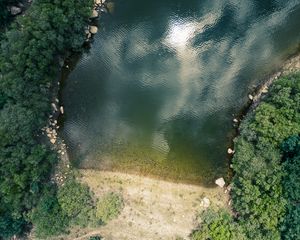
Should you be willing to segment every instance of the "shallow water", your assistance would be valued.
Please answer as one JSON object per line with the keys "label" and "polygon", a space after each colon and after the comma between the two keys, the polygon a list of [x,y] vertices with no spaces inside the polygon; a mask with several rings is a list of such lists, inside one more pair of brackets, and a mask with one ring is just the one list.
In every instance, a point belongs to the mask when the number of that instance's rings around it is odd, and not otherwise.
{"label": "shallow water", "polygon": [[103,16],[99,21],[100,31],[95,37],[91,49],[82,55],[76,67],[65,80],[62,92],[62,99],[66,114],[62,134],[69,146],[69,153],[74,164],[81,168],[94,168],[118,170],[154,176],[172,180],[205,184],[213,183],[214,178],[227,175],[228,165],[226,150],[233,132],[232,124],[233,114],[237,113],[247,101],[248,92],[269,73],[278,67],[287,56],[296,49],[300,39],[300,1],[273,1],[249,0],[241,1],[193,0],[189,1],[177,0],[146,1],[128,0],[115,0],[113,13]]}

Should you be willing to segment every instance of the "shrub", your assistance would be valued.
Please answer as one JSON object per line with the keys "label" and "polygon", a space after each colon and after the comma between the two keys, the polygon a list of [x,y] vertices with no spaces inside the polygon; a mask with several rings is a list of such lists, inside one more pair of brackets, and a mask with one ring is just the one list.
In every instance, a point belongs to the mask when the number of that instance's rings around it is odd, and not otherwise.
{"label": "shrub", "polygon": [[88,239],[90,240],[101,240],[103,238],[99,236],[93,236]]}
{"label": "shrub", "polygon": [[93,214],[94,208],[94,204],[89,187],[78,182],[74,179],[70,179],[63,186],[59,188],[57,196],[59,205],[60,205],[62,210],[66,215],[72,222],[74,224],[82,226],[87,226],[91,220]]}
{"label": "shrub", "polygon": [[241,240],[246,239],[245,234],[244,236],[243,230],[235,221],[234,223],[233,217],[228,212],[224,210],[219,210],[217,213],[213,210],[208,210],[201,216],[202,220],[200,224],[200,229],[192,233],[191,239],[194,240]]}
{"label": "shrub", "polygon": [[102,223],[106,223],[110,220],[118,216],[120,213],[123,206],[123,202],[122,198],[119,194],[113,193],[108,193],[108,194],[102,197],[97,203],[96,216]]}
{"label": "shrub", "polygon": [[32,212],[29,216],[31,220],[35,227],[35,235],[40,238],[45,238],[49,236],[57,235],[63,233],[67,227],[69,223],[69,219],[63,211],[57,200],[56,193],[50,190],[43,195],[40,200],[36,208]]}

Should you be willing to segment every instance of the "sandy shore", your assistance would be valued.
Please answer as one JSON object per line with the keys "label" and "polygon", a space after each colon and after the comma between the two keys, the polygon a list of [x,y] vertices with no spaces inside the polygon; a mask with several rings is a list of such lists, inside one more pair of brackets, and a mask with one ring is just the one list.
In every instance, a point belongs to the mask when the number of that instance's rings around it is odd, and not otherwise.
{"label": "sandy shore", "polygon": [[227,205],[228,196],[221,187],[207,188],[199,186],[173,183],[134,175],[115,172],[87,170],[79,170],[82,175],[81,181],[88,184],[97,197],[101,197],[105,193],[113,191],[123,195],[125,206],[118,218],[113,220],[106,225],[95,229],[74,229],[69,236],[63,239],[87,239],[91,236],[97,234],[102,236],[107,240],[174,240],[178,238],[187,239],[192,230],[197,226],[197,213],[205,209],[201,204],[204,197],[210,200],[210,207],[222,207]]}

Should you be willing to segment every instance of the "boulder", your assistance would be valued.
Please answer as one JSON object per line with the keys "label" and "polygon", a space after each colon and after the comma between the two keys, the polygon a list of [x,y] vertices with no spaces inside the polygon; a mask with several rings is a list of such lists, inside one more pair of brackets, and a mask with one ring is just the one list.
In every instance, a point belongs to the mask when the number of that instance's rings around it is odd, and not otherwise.
{"label": "boulder", "polygon": [[90,33],[95,34],[99,31],[98,30],[97,26],[90,26]]}
{"label": "boulder", "polygon": [[229,154],[233,154],[234,152],[234,150],[230,148],[228,148],[227,153]]}
{"label": "boulder", "polygon": [[57,107],[55,103],[52,103],[51,105],[53,109],[53,111],[58,111]]}
{"label": "boulder", "polygon": [[53,144],[55,144],[56,140],[57,139],[53,138],[49,140],[51,141],[50,142]]}
{"label": "boulder", "polygon": [[22,10],[20,7],[12,6],[10,9],[11,14],[14,16],[19,14],[23,11]]}
{"label": "boulder", "polygon": [[102,4],[101,3],[101,0],[95,0],[95,4],[98,5]]}
{"label": "boulder", "polygon": [[249,93],[248,98],[252,101],[254,97],[250,94]]}
{"label": "boulder", "polygon": [[60,106],[60,110],[61,114],[64,114],[64,110],[63,106]]}
{"label": "boulder", "polygon": [[201,202],[200,205],[201,207],[208,208],[210,205],[210,200],[206,197],[204,197]]}
{"label": "boulder", "polygon": [[215,180],[215,184],[222,188],[225,186],[225,180],[223,178],[219,178]]}
{"label": "boulder", "polygon": [[98,11],[94,10],[92,12],[91,18],[97,18],[99,16]]}
{"label": "boulder", "polygon": [[268,87],[264,87],[262,90],[262,93],[268,93]]}
{"label": "boulder", "polygon": [[238,123],[239,122],[238,119],[234,118],[233,121],[234,123]]}

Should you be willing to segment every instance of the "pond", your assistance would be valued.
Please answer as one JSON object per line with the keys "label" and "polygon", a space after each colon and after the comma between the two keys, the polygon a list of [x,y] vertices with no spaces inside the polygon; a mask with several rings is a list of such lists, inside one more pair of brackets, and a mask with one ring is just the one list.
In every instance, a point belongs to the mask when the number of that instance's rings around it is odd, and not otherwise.
{"label": "pond", "polygon": [[127,0],[115,0],[113,12],[102,16],[99,20],[100,31],[95,36],[91,48],[82,55],[73,70],[63,82],[61,97],[65,109],[64,124],[60,133],[69,147],[69,155],[74,165],[79,168],[111,170],[133,173],[175,181],[209,185],[218,177],[226,177],[228,173],[228,162],[227,149],[234,133],[232,119],[247,102],[248,93],[270,73],[276,69],[296,49],[300,39],[300,1],[247,0],[243,1],[199,0],[153,0],[149,1]]}

